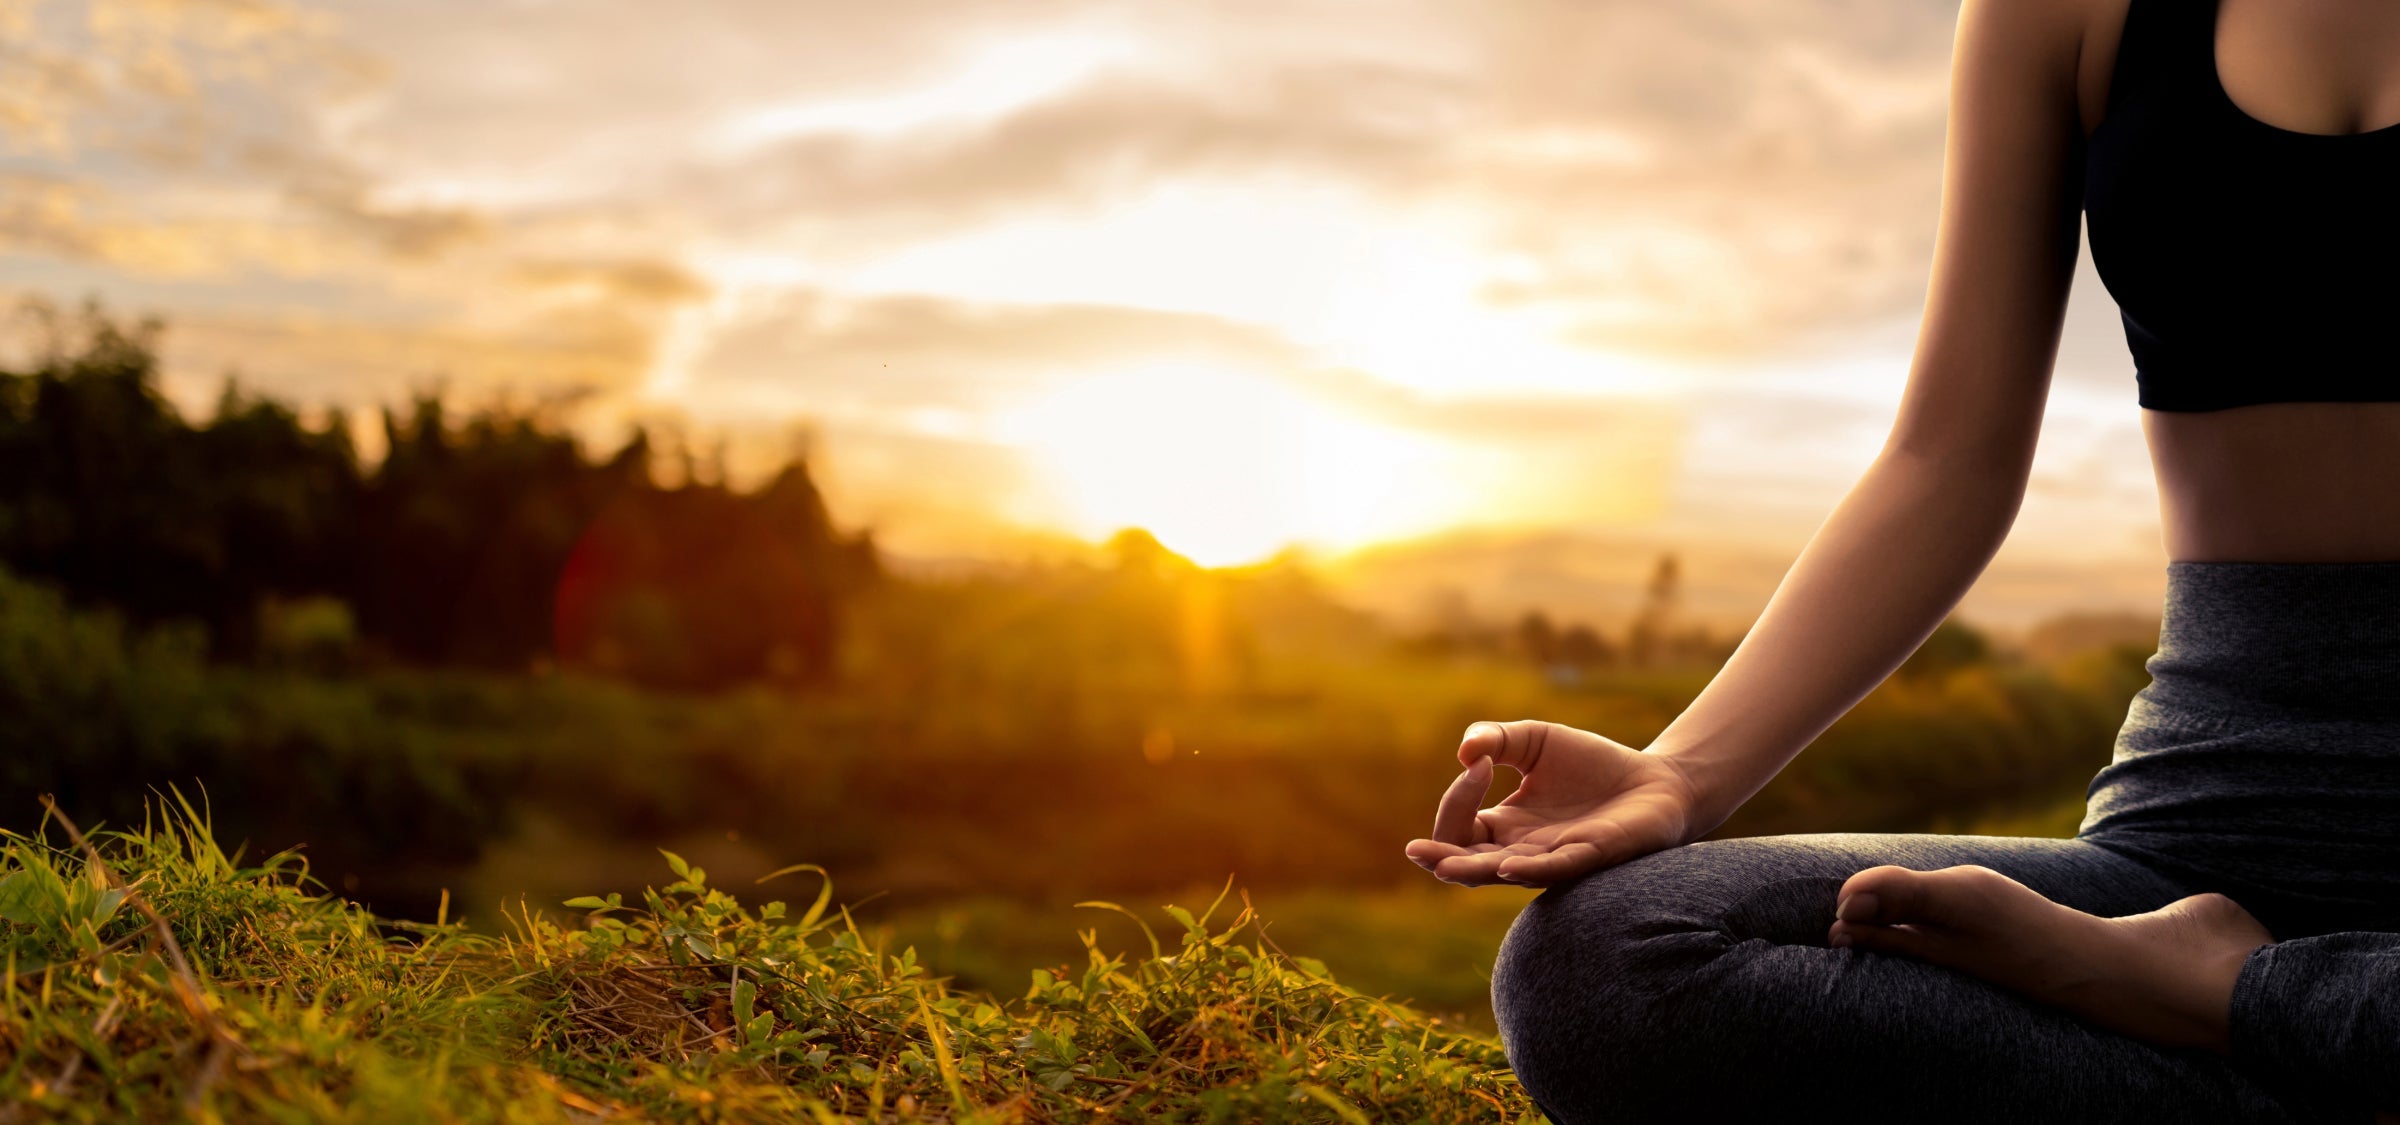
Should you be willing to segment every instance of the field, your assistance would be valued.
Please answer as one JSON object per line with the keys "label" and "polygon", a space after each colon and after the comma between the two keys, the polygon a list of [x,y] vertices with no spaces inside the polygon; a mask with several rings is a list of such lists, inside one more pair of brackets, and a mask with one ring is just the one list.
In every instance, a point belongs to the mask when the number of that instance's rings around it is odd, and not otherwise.
{"label": "field", "polygon": [[[1457,737],[1474,720],[1543,717],[1643,746],[1706,684],[1734,637],[1676,617],[1671,555],[1633,620],[1392,623],[1347,607],[1298,556],[1231,570],[1196,567],[1136,529],[1070,561],[929,573],[890,566],[865,534],[834,529],[802,463],[748,493],[708,479],[656,480],[643,438],[596,459],[549,420],[499,411],[454,418],[436,401],[385,419],[392,450],[370,467],[335,426],[229,390],[215,420],[189,423],[157,397],[145,339],[100,323],[83,350],[0,383],[0,824],[13,829],[0,879],[0,943],[8,952],[0,1091],[14,1118],[113,1119],[189,1106],[213,1119],[684,1120],[1524,1119],[1485,1000],[1492,954],[1527,892],[1442,886],[1401,856],[1454,774]],[[1721,835],[1840,830],[2068,833],[2144,672],[2143,623],[2071,622],[2012,646],[1955,620],[1717,831]]]}
{"label": "field", "polygon": [[[0,723],[17,753],[1,768],[24,806],[10,854],[9,1095],[74,1119],[193,1098],[231,1120],[337,1116],[400,1097],[425,1119],[581,1119],[610,1106],[661,1119],[1220,1119],[1521,1119],[1531,1111],[1505,1075],[1484,998],[1491,953],[1526,892],[1433,884],[1398,854],[1449,776],[1455,733],[1475,717],[1543,715],[1642,741],[1706,680],[1706,667],[1605,669],[1568,681],[1500,650],[1431,650],[1341,612],[1288,572],[1144,574],[1093,569],[897,589],[860,615],[840,690],[665,693],[575,674],[212,663],[174,630],[138,630],[21,579],[0,583]],[[1745,809],[1723,834],[1841,829],[2071,832],[2080,792],[2142,677],[2136,650],[2104,646],[2042,663],[1991,653],[1894,677]],[[136,831],[98,837],[117,883],[40,819],[32,794],[57,793],[72,816]],[[214,837],[259,860],[237,869],[187,820],[157,813],[169,786],[214,811]],[[147,935],[157,930],[119,886],[139,887],[193,963],[188,984]],[[1196,653],[1183,607],[1199,597],[1224,615],[1209,631],[1239,643]],[[814,872],[753,882],[795,862],[830,870],[846,909],[817,909]],[[668,871],[661,847],[692,863],[690,878]]]}

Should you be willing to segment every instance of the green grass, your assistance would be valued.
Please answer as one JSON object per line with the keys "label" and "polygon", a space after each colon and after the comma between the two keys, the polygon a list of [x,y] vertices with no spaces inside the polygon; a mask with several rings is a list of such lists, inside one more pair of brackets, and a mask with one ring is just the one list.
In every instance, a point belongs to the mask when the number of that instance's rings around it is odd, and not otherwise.
{"label": "green grass", "polygon": [[1167,906],[1157,926],[1121,907],[1144,935],[1129,952],[1106,951],[1095,930],[1081,933],[1081,963],[1034,971],[1021,995],[962,991],[929,971],[913,946],[895,952],[832,905],[832,887],[813,866],[788,869],[779,880],[819,881],[805,910],[772,900],[748,907],[671,853],[673,881],[626,902],[615,895],[563,903],[584,917],[566,925],[529,912],[500,934],[477,934],[443,916],[430,924],[389,922],[315,888],[292,852],[246,867],[219,850],[202,815],[177,800],[136,829],[94,832],[87,843],[60,819],[0,838],[0,1058],[0,1120],[447,1121],[1196,1121],[1539,1120],[1489,1036],[1338,984],[1319,961],[1284,953],[1232,885],[1199,914]]}
{"label": "green grass", "polygon": [[[1421,877],[1415,883],[1387,888],[1332,888],[1251,892],[1251,900],[1264,920],[1258,923],[1283,950],[1317,956],[1347,985],[1474,1028],[1490,1031],[1489,978],[1495,952],[1517,913],[1536,894],[1532,889],[1503,886],[1465,889]],[[1051,905],[995,896],[978,896],[879,913],[880,902],[853,909],[860,927],[893,943],[915,947],[923,964],[963,985],[997,990],[1017,987],[1032,968],[1081,958],[1078,930],[1097,929],[1103,941],[1128,946],[1142,941],[1140,931],[1126,917],[1072,908],[1063,897]],[[1180,897],[1185,901],[1207,901],[1218,889],[1211,886]],[[1144,898],[1157,903],[1177,896]]]}

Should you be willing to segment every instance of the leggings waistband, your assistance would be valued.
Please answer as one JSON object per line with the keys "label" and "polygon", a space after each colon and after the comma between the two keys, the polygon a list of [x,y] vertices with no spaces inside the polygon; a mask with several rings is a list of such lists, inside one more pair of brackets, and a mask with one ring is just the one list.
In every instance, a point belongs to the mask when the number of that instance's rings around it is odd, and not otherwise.
{"label": "leggings waistband", "polygon": [[2154,681],[2150,696],[2168,707],[2224,713],[2299,711],[2317,715],[2369,719],[2400,718],[2400,562],[2325,563],[2176,562],[2170,564],[2158,651],[2148,664]]}

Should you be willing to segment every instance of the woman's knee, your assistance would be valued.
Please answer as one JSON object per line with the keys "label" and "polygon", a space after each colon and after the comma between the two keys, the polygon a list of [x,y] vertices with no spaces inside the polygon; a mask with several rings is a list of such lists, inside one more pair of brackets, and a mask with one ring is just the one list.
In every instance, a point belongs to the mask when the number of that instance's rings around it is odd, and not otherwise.
{"label": "woman's knee", "polygon": [[1644,1054],[1675,1051],[1673,1028],[1660,1026],[1673,1007],[1659,1003],[1673,980],[1726,944],[1704,909],[1674,877],[1685,864],[1646,857],[1543,892],[1518,915],[1501,946],[1492,975],[1492,1002],[1503,1044],[1521,1083],[1552,1112],[1582,1111],[1601,1090],[1633,1093],[1624,1084],[1646,1072]]}
{"label": "woman's knee", "polygon": [[1710,971],[1712,963],[1758,939],[1772,945],[1822,944],[1840,879],[1794,873],[1755,847],[1692,846],[1654,854],[1547,891],[1524,908],[1503,942],[1492,975],[1492,1000],[1504,1045],[1521,1082],[1546,1106],[1573,1119],[1635,1111],[1707,1077],[1694,1069],[1718,1054],[1710,1041],[1724,1031],[1707,990],[1726,973]]}
{"label": "woman's knee", "polygon": [[1495,1003],[1548,994],[1639,994],[1645,978],[1681,976],[1696,959],[1706,959],[1752,938],[1780,945],[1824,945],[1842,877],[1766,841],[1729,840],[1706,842],[1653,853],[1545,891],[1520,912],[1504,940],[1494,972]]}

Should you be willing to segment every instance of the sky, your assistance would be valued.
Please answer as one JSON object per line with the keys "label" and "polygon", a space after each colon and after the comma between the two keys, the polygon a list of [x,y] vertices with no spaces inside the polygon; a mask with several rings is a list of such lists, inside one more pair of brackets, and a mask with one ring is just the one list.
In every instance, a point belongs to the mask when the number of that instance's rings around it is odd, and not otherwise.
{"label": "sky", "polygon": [[[901,553],[991,555],[1138,524],[1204,564],[1249,562],[1295,543],[1328,554],[1432,535],[1573,531],[1795,550],[1881,445],[1905,377],[1931,261],[1955,3],[1924,0],[719,0],[668,5],[627,0],[6,0],[0,22],[0,290],[164,316],[169,390],[201,411],[225,377],[312,406],[372,407],[436,388],[463,402],[566,400],[597,445],[644,425],[726,453],[737,479],[807,448],[841,517]],[[2085,262],[2078,279],[2032,491],[1997,571],[2152,575],[2163,563],[2155,500],[2116,309]]]}

